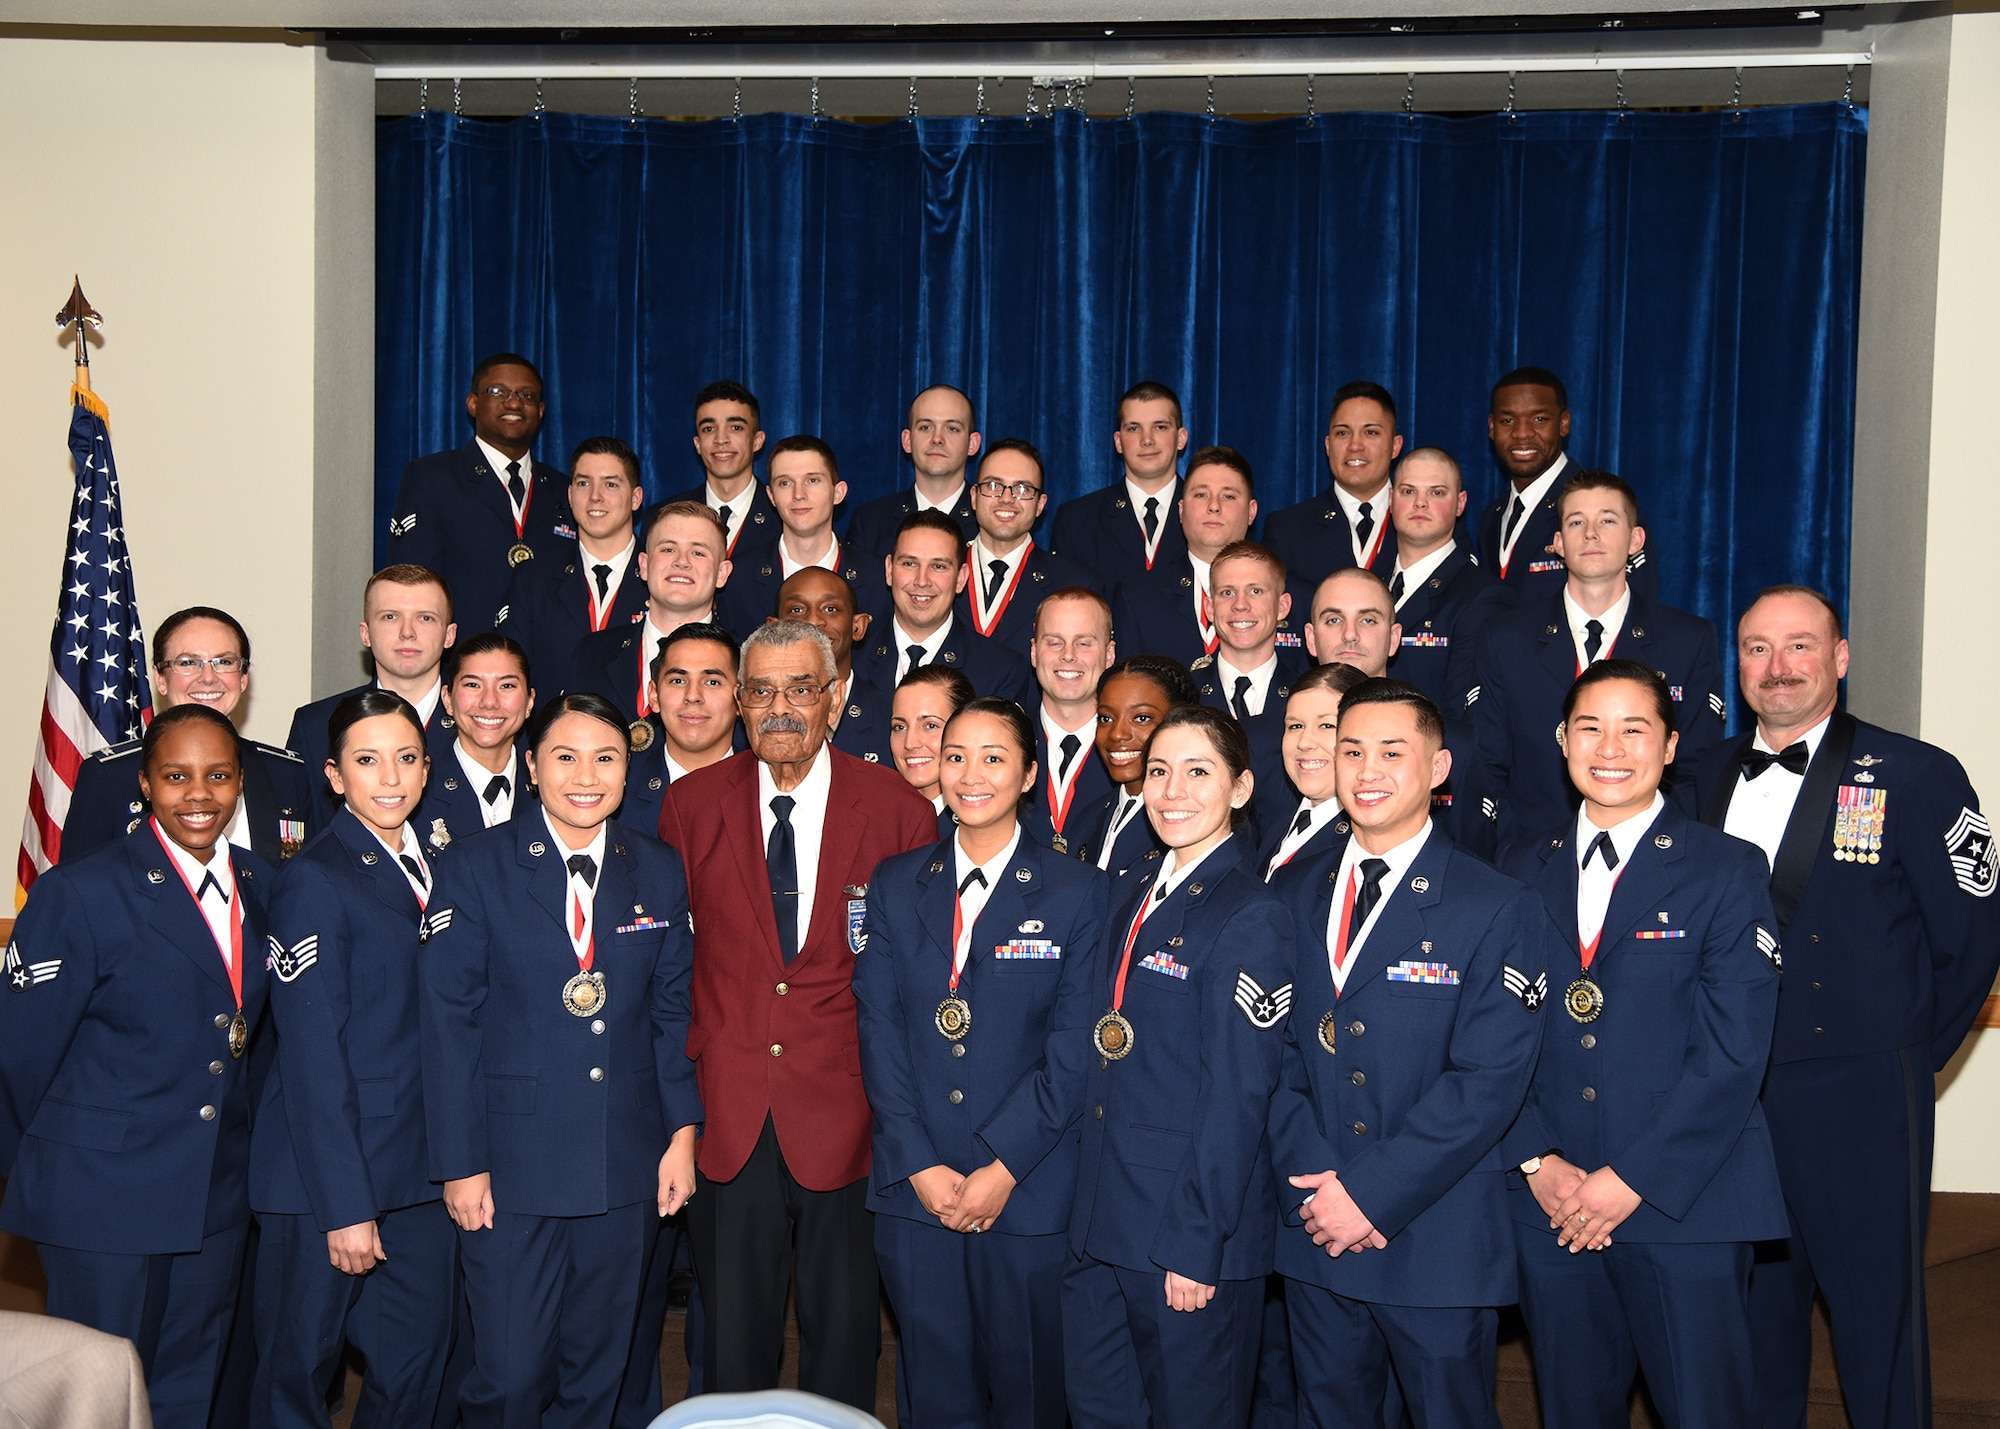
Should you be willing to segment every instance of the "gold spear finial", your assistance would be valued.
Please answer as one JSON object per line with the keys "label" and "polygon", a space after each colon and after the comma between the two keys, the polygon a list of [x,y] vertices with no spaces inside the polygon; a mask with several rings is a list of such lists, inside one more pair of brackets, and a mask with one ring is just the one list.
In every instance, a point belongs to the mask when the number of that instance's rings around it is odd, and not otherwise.
{"label": "gold spear finial", "polygon": [[76,365],[80,368],[88,368],[89,362],[85,328],[95,329],[102,326],[102,316],[88,304],[78,278],[74,282],[73,290],[67,303],[57,316],[59,328],[75,327]]}

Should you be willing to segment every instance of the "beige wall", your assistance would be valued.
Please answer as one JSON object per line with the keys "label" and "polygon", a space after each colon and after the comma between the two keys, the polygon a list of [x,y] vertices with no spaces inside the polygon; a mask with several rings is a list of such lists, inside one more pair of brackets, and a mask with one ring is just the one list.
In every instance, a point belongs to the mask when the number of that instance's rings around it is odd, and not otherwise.
{"label": "beige wall", "polygon": [[[53,322],[76,274],[107,321],[91,364],[95,389],[108,402],[140,609],[148,632],[171,611],[196,602],[230,609],[250,628],[255,655],[246,733],[282,743],[293,708],[311,694],[315,569],[344,555],[349,590],[366,571],[367,500],[349,500],[350,517],[329,516],[314,541],[316,440],[322,484],[339,472],[366,492],[372,416],[372,274],[338,315],[316,313],[316,273],[351,256],[357,208],[364,252],[372,241],[372,95],[363,77],[358,118],[328,109],[353,108],[355,67],[333,66],[313,47],[281,41],[188,44],[0,37],[0,275],[0,404],[10,435],[6,545],[13,558],[0,564],[0,666],[14,673],[0,691],[0,832],[11,858],[25,802],[73,479],[65,444],[70,363]],[[324,193],[326,174],[347,174],[347,195]],[[346,206],[321,230],[316,214],[332,198]],[[327,399],[315,397],[320,368],[333,375]],[[350,415],[344,432],[329,430],[342,405]]]}
{"label": "beige wall", "polygon": [[[1936,294],[1926,552],[1923,568],[1921,736],[1954,752],[1964,764],[1990,818],[2000,817],[2000,742],[1994,738],[2000,691],[1992,551],[2000,528],[2000,488],[1992,430],[1993,402],[2000,385],[2000,355],[1992,336],[2000,329],[2000,274],[1993,265],[1993,236],[2000,226],[2000,13],[1960,13],[1952,18]],[[1937,1184],[1942,1189],[2000,1191],[2000,1029],[1976,1033],[1939,1105]]]}

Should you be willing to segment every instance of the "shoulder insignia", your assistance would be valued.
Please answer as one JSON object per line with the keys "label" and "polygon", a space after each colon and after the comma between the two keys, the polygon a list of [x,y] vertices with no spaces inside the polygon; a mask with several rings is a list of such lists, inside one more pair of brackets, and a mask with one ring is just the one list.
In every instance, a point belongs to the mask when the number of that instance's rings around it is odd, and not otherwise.
{"label": "shoulder insignia", "polygon": [[1490,797],[1481,797],[1481,813],[1490,821],[1497,822],[1497,802]]}
{"label": "shoulder insignia", "polygon": [[1759,924],[1755,930],[1755,938],[1758,951],[1764,955],[1776,969],[1782,972],[1782,959],[1780,946],[1776,936]]}
{"label": "shoulder insignia", "polygon": [[139,751],[143,746],[143,739],[133,739],[111,745],[100,751],[93,757],[100,762],[107,762]]}
{"label": "shoulder insignia", "polygon": [[495,626],[503,625],[507,619],[511,609],[510,605],[503,605],[496,615],[495,622]]}
{"label": "shoulder insignia", "polygon": [[4,962],[5,977],[10,991],[22,994],[32,986],[56,980],[63,962],[61,958],[29,963],[23,957],[16,943],[10,941],[7,947]]}
{"label": "shoulder insignia", "polygon": [[1644,549],[1635,553],[1628,559],[1627,568],[1628,572],[1637,570],[1647,563],[1648,555]]}
{"label": "shoulder insignia", "polygon": [[1468,563],[1476,567],[1481,564],[1476,553],[1468,553]]}
{"label": "shoulder insignia", "polygon": [[1477,703],[1482,691],[1482,686],[1476,685],[1469,688],[1465,696],[1464,705],[1468,708]]}
{"label": "shoulder insignia", "polygon": [[1945,840],[1957,885],[1967,894],[1981,898],[1990,897],[2000,879],[2000,851],[1996,850],[1988,822],[1982,814],[1969,808],[1962,808]]}
{"label": "shoulder insignia", "polygon": [[416,513],[411,513],[400,519],[392,518],[389,524],[389,533],[392,538],[409,534],[414,528],[417,522],[417,517]]}
{"label": "shoulder insignia", "polygon": [[1510,966],[1503,965],[1502,980],[1506,990],[1521,1001],[1525,1009],[1531,1012],[1538,1011],[1546,997],[1547,989],[1547,972],[1538,973],[1532,981],[1523,973]]}
{"label": "shoulder insignia", "polygon": [[280,981],[288,984],[317,962],[318,940],[316,932],[289,948],[274,935],[268,938],[267,966]]}
{"label": "shoulder insignia", "polygon": [[1239,968],[1234,994],[1234,1002],[1252,1026],[1261,1030],[1267,1030],[1283,1020],[1290,1008],[1292,997],[1292,983],[1287,983],[1267,991],[1246,970]]}
{"label": "shoulder insignia", "polygon": [[449,928],[453,919],[454,910],[451,906],[430,911],[419,924],[418,935],[420,943],[425,942]]}
{"label": "shoulder insignia", "polygon": [[1720,694],[1712,691],[1708,698],[1709,705],[1713,713],[1719,718],[1726,718],[1726,707]]}

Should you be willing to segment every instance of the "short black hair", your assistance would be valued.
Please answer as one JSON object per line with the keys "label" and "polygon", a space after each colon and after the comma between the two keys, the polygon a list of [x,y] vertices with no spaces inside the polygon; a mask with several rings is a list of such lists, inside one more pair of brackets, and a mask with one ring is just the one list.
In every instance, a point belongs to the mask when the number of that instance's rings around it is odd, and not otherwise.
{"label": "short black hair", "polygon": [[850,617],[861,612],[856,591],[852,582],[840,571],[824,567],[808,566],[795,571],[781,582],[776,595],[773,616],[778,616],[777,606],[782,604],[785,589],[802,576],[815,575],[829,579],[837,583],[846,593]]}
{"label": "short black hair", "polygon": [[779,455],[794,452],[805,453],[817,456],[825,463],[830,477],[837,484],[840,480],[838,461],[830,445],[820,437],[810,434],[795,434],[783,438],[767,447],[763,453],[768,480],[772,461]]}
{"label": "short black hair", "polygon": [[602,435],[586,438],[575,447],[570,458],[570,472],[574,473],[577,460],[584,455],[600,454],[612,456],[620,462],[634,487],[644,489],[639,457],[631,446],[616,436]]}
{"label": "short black hair", "polygon": [[228,734],[232,748],[238,750],[239,767],[241,758],[238,732],[227,718],[212,708],[196,703],[186,703],[170,707],[154,717],[147,728],[141,744],[141,768],[150,772],[159,745],[167,733],[180,726],[192,722],[207,723]]}
{"label": "short black hair", "polygon": [[1140,653],[1118,659],[1107,667],[1100,679],[1098,688],[1101,692],[1114,677],[1133,675],[1151,680],[1167,694],[1170,708],[1200,703],[1199,687],[1187,667],[1172,657],[1154,653]]}
{"label": "short black hair", "polygon": [[337,763],[343,753],[347,738],[353,727],[364,719],[385,715],[401,715],[410,723],[420,747],[425,744],[425,732],[421,716],[403,696],[385,689],[370,687],[352,692],[341,699],[330,713],[327,730],[328,736],[329,763]]}
{"label": "short black hair", "polygon": [[656,684],[666,666],[669,652],[676,644],[688,641],[710,641],[723,645],[729,650],[731,665],[740,666],[740,645],[736,637],[724,627],[713,622],[687,622],[675,628],[661,643],[648,669],[648,679]]}
{"label": "short black hair", "polygon": [[[1036,741],[1033,723],[1021,705],[1013,700],[992,696],[978,696],[962,704],[947,723],[945,737],[949,736],[949,725],[965,715],[986,714],[998,718],[1007,726],[1025,763],[1032,764],[1036,761]],[[1032,788],[1022,801],[1032,800]]]}
{"label": "short black hair", "polygon": [[464,660],[474,656],[488,654],[505,654],[517,662],[524,680],[533,685],[527,654],[523,647],[509,636],[496,631],[487,631],[478,633],[457,642],[445,652],[443,662],[444,684],[448,687],[454,684]]}
{"label": "short black hair", "polygon": [[1413,709],[1419,734],[1442,749],[1445,741],[1445,725],[1442,713],[1436,704],[1417,688],[1402,681],[1384,677],[1373,677],[1363,681],[1344,694],[1340,708],[1340,719],[1343,723],[1351,710],[1371,704],[1400,705]]}
{"label": "short black hair", "polygon": [[484,379],[492,368],[511,365],[525,368],[533,374],[537,386],[543,389],[543,396],[546,397],[546,384],[536,366],[525,357],[514,352],[498,352],[481,359],[473,368],[471,383],[472,392],[476,394]]}
{"label": "short black hair", "polygon": [[1566,726],[1582,692],[1592,686],[1618,680],[1629,681],[1646,689],[1653,699],[1658,713],[1668,733],[1674,733],[1678,725],[1675,704],[1667,681],[1659,671],[1638,661],[1624,658],[1607,658],[1594,663],[1575,679],[1565,696],[1562,707],[1562,717]]}
{"label": "short black hair", "polygon": [[156,629],[152,638],[153,662],[156,669],[164,668],[162,653],[180,627],[196,619],[207,619],[223,624],[233,632],[238,643],[238,652],[246,670],[250,665],[250,641],[244,627],[230,614],[218,608],[202,606],[193,606],[177,611],[165,618]]}
{"label": "short black hair", "polygon": [[897,525],[891,548],[892,558],[903,534],[918,530],[934,530],[950,536],[961,566],[966,558],[966,542],[963,532],[955,518],[943,511],[932,508],[916,510],[905,516]]}
{"label": "short black hair", "polygon": [[1341,662],[1330,662],[1315,666],[1293,680],[1290,687],[1291,695],[1295,696],[1306,691],[1323,689],[1343,698],[1370,677],[1355,667]]}
{"label": "short black hair", "polygon": [[617,731],[620,750],[628,750],[631,729],[616,706],[604,696],[589,691],[571,691],[555,697],[532,716],[524,732],[525,747],[537,751],[556,720],[570,713],[580,714],[604,723]]}
{"label": "short black hair", "polygon": [[692,408],[697,414],[701,407],[712,402],[730,402],[747,407],[751,412],[754,426],[761,428],[761,408],[757,398],[748,388],[739,383],[728,380],[720,380],[709,383],[697,392]]}
{"label": "short black hair", "polygon": [[1396,404],[1392,395],[1386,388],[1375,382],[1364,380],[1358,380],[1345,383],[1334,392],[1329,409],[1328,427],[1332,426],[1334,417],[1342,404],[1353,399],[1368,399],[1380,405],[1389,417],[1392,432],[1397,429],[1398,416]]}
{"label": "short black hair", "polygon": [[1503,389],[1530,386],[1547,388],[1555,394],[1559,411],[1569,410],[1569,400],[1565,383],[1553,371],[1539,366],[1522,366],[1509,371],[1494,383],[1489,396],[1489,407]]}
{"label": "short black hair", "polygon": [[1182,404],[1176,392],[1165,384],[1154,380],[1142,380],[1126,390],[1118,399],[1114,409],[1114,431],[1122,427],[1123,409],[1128,403],[1143,401],[1166,401],[1172,404],[1176,428],[1184,426]]}
{"label": "short black hair", "polygon": [[1042,455],[1036,446],[1024,438],[1004,437],[982,447],[978,460],[978,469],[982,470],[986,462],[995,455],[1005,452],[1017,452],[1027,457],[1035,466],[1038,480],[1046,484],[1045,465]]}

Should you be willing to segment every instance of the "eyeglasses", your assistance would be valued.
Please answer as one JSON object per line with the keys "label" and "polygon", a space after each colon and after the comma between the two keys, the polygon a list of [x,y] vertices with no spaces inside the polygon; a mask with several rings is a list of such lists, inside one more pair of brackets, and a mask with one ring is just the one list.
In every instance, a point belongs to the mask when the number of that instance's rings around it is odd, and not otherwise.
{"label": "eyeglasses", "polygon": [[1007,483],[995,478],[984,478],[975,483],[975,489],[981,494],[994,500],[1008,495],[1020,501],[1025,501],[1042,494],[1043,488],[1023,481]]}
{"label": "eyeglasses", "polygon": [[[816,703],[830,685],[826,683],[800,682],[784,685],[783,692],[786,702],[795,707],[808,707]],[[765,684],[743,685],[739,692],[740,703],[749,708],[765,708],[773,704],[779,692],[778,687]]]}
{"label": "eyeglasses", "polygon": [[202,657],[191,655],[183,655],[172,659],[157,662],[157,667],[161,672],[171,671],[189,677],[197,676],[205,668],[212,671],[215,675],[224,677],[233,675],[247,668],[247,660],[234,655],[224,655],[212,657]]}
{"label": "eyeglasses", "polygon": [[525,405],[539,405],[542,401],[542,394],[539,390],[531,388],[516,389],[497,384],[490,384],[477,389],[480,395],[497,402],[505,402],[511,398],[517,399]]}

